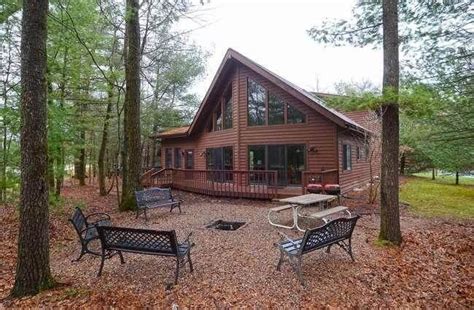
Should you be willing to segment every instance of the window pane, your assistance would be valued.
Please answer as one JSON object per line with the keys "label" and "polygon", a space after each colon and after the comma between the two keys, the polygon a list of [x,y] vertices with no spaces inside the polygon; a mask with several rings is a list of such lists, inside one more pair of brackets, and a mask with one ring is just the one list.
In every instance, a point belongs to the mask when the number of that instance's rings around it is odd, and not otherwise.
{"label": "window pane", "polygon": [[172,168],[172,149],[170,148],[166,148],[165,151],[165,168]]}
{"label": "window pane", "polygon": [[344,144],[343,147],[343,170],[350,170],[352,169],[351,154],[351,146],[346,144]]}
{"label": "window pane", "polygon": [[277,96],[270,94],[269,97],[268,110],[269,108],[269,124],[271,125],[280,124],[284,124],[284,103]]}
{"label": "window pane", "polygon": [[224,170],[233,170],[233,148],[231,147],[225,147],[223,148],[223,152],[224,160],[223,158],[224,166]]}
{"label": "window pane", "polygon": [[249,170],[265,170],[266,166],[265,165],[265,146],[249,146]]}
{"label": "window pane", "polygon": [[179,148],[175,148],[174,151],[175,152],[174,165],[175,168],[181,168],[181,149]]}
{"label": "window pane", "polygon": [[215,131],[219,131],[222,130],[222,115],[221,106],[219,105],[217,109],[214,113],[215,113],[215,124],[214,129]]}
{"label": "window pane", "polygon": [[301,184],[302,178],[302,173],[305,169],[305,149],[306,151],[305,145],[287,145],[287,162],[288,184]]}
{"label": "window pane", "polygon": [[291,123],[305,123],[306,119],[305,115],[294,107],[290,105],[288,105],[287,107],[288,111],[287,109],[288,117],[287,115],[288,121],[286,122]]}
{"label": "window pane", "polygon": [[253,81],[249,79],[248,82],[248,126],[261,125],[265,125],[265,88]]}
{"label": "window pane", "polygon": [[194,150],[186,150],[185,155],[185,169],[194,169]]}
{"label": "window pane", "polygon": [[232,128],[232,98],[230,93],[230,96],[225,99],[224,108],[224,129],[227,129]]}

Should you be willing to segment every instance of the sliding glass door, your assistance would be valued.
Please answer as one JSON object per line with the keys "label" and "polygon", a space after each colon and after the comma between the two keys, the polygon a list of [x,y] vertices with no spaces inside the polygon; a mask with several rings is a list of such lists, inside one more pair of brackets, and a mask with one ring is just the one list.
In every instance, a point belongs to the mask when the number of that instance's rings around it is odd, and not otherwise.
{"label": "sliding glass door", "polygon": [[[233,180],[233,172],[232,174],[233,166],[233,147],[221,147],[219,148],[209,148],[206,150],[207,170],[211,170],[208,174],[208,179],[221,182]],[[216,169],[217,171],[211,171]]]}
{"label": "sliding glass door", "polygon": [[281,186],[292,185],[301,185],[302,181],[302,173],[306,167],[306,149],[304,144],[292,144],[288,145],[265,145],[256,146],[258,145],[249,146],[249,170],[268,170],[277,171],[277,184]]}

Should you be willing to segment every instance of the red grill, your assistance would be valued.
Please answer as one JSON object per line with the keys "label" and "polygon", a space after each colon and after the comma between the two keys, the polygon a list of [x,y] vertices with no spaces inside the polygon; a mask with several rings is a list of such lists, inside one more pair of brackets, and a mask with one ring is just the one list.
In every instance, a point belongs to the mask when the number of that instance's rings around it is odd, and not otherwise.
{"label": "red grill", "polygon": [[320,184],[308,184],[307,186],[307,190],[309,193],[318,194],[322,192],[323,190],[323,186]]}
{"label": "red grill", "polygon": [[326,194],[333,195],[339,195],[341,191],[340,188],[339,184],[327,184],[324,186],[324,190]]}

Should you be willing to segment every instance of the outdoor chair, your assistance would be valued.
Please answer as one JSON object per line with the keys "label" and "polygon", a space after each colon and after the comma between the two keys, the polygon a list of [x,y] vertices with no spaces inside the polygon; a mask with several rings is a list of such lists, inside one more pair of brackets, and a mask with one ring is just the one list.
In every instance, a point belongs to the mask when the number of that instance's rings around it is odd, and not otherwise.
{"label": "outdoor chair", "polygon": [[97,230],[97,226],[106,226],[111,224],[110,217],[107,213],[93,213],[85,216],[80,208],[76,207],[74,212],[72,216],[69,220],[72,224],[78,236],[81,246],[81,252],[78,258],[72,261],[78,261],[86,254],[90,254],[100,256],[100,253],[90,249],[90,243],[95,240],[99,238]]}
{"label": "outdoor chair", "polygon": [[150,188],[139,191],[135,191],[135,195],[137,204],[136,218],[138,218],[141,212],[143,212],[145,216],[145,220],[148,220],[147,213],[147,209],[166,207],[170,207],[170,213],[174,208],[178,208],[181,214],[181,202],[173,197],[172,193],[170,188]]}
{"label": "outdoor chair", "polygon": [[175,279],[174,284],[177,284],[180,268],[188,264],[192,273],[193,268],[190,251],[194,244],[190,242],[191,232],[182,243],[178,243],[175,231],[164,231],[105,226],[98,226],[98,232],[102,247],[101,259],[102,258],[98,276],[101,276],[104,265],[105,259],[109,259],[118,254],[123,265],[125,263],[122,252],[128,252],[138,254],[143,254],[161,256],[174,257],[176,261]]}
{"label": "outdoor chair", "polygon": [[280,271],[281,266],[284,261],[288,261],[288,262],[297,275],[300,282],[303,286],[305,285],[301,270],[302,256],[316,250],[326,248],[326,252],[329,253],[332,246],[336,245],[338,246],[348,253],[352,260],[355,261],[353,256],[352,247],[352,234],[359,216],[355,216],[348,218],[339,218],[329,222],[318,228],[306,230],[303,238],[293,240],[281,233],[280,233],[285,239],[274,245],[280,249],[280,258],[277,266],[277,270]]}

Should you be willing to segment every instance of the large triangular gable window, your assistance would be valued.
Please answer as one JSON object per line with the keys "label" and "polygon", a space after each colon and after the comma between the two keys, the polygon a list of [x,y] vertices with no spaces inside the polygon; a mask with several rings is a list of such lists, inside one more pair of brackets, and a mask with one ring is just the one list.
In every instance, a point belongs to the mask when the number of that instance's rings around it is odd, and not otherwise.
{"label": "large triangular gable window", "polygon": [[296,108],[290,105],[288,105],[287,108],[287,123],[292,124],[300,123],[304,123],[306,122],[306,118],[305,114],[300,111]]}
{"label": "large triangular gable window", "polygon": [[264,87],[259,84],[255,81],[249,78],[247,85],[247,90],[248,98],[247,96],[248,125],[251,126],[272,125],[291,124],[306,123],[306,115],[296,108],[288,104],[278,96],[270,92]]}

